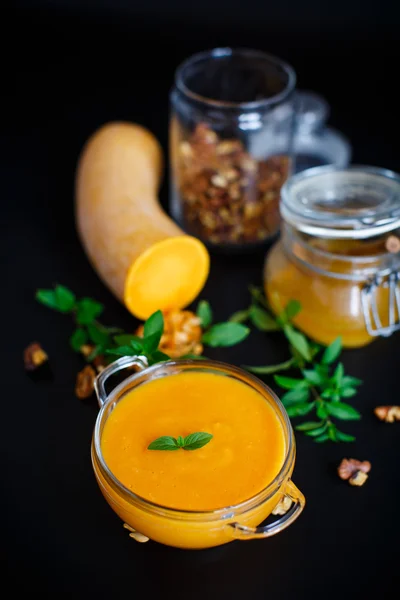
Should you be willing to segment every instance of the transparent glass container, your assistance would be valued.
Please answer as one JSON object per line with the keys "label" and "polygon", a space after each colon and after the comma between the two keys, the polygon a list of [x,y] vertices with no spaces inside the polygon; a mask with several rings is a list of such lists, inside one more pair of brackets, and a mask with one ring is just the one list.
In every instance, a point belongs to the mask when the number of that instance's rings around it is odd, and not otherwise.
{"label": "transparent glass container", "polygon": [[378,168],[353,166],[346,169],[319,167],[305,171],[292,177],[283,188],[281,210],[283,220],[281,237],[266,257],[264,278],[266,295],[273,311],[278,312],[291,299],[299,300],[303,308],[294,321],[295,325],[316,341],[328,344],[341,335],[344,347],[357,347],[366,345],[378,336],[387,336],[400,329],[400,176],[390,171]]}
{"label": "transparent glass container", "polygon": [[[200,361],[182,360],[160,363],[148,368],[145,357],[123,357],[110,365],[96,378],[95,387],[100,407],[93,436],[91,452],[94,471],[100,489],[110,506],[120,517],[136,539],[141,542],[151,540],[167,545],[193,549],[206,548],[225,544],[236,539],[243,540],[267,538],[281,531],[291,524],[303,510],[305,503],[304,497],[291,480],[295,459],[295,441],[290,421],[283,406],[273,391],[257,378],[242,370],[226,364],[208,360]],[[185,371],[207,372],[235,378],[259,392],[274,409],[283,427],[286,444],[285,458],[280,472],[268,486],[256,495],[236,505],[208,511],[176,510],[156,504],[139,496],[122,484],[109,469],[102,455],[101,444],[102,431],[109,415],[119,401],[132,389],[156,378],[174,376]],[[272,512],[277,505],[286,496],[293,502],[288,512],[273,522],[265,525],[260,525]],[[133,367],[139,371],[131,374],[108,394],[105,388],[106,381],[118,372]]]}
{"label": "transparent glass container", "polygon": [[295,95],[296,107],[296,119],[293,143],[294,163],[294,172],[299,172],[309,168],[330,164],[342,168],[349,165],[351,158],[351,145],[345,136],[338,131],[326,125],[330,110],[329,105],[325,99],[316,93],[308,91],[297,91]]}
{"label": "transparent glass container", "polygon": [[185,231],[198,237],[211,248],[235,249],[256,246],[271,239],[278,232],[280,224],[279,206],[281,186],[292,171],[292,142],[295,112],[294,105],[295,74],[292,68],[281,60],[254,50],[220,48],[192,56],[177,69],[174,86],[171,92],[170,148],[171,178],[171,213]]}

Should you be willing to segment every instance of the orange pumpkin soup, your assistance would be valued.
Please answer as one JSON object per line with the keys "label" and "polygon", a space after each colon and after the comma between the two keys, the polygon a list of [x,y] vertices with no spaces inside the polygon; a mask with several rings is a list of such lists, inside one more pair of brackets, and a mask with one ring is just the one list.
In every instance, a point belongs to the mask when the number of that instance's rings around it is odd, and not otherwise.
{"label": "orange pumpkin soup", "polygon": [[[226,507],[243,501],[257,494],[273,480],[282,467],[286,451],[284,430],[274,409],[261,394],[242,382],[226,376],[193,371],[152,380],[128,392],[109,415],[102,433],[101,446],[103,457],[110,470],[123,485],[143,498],[170,508],[202,511]],[[184,436],[195,432],[206,432],[212,434],[212,440],[198,450],[148,450],[149,443],[162,436]]]}

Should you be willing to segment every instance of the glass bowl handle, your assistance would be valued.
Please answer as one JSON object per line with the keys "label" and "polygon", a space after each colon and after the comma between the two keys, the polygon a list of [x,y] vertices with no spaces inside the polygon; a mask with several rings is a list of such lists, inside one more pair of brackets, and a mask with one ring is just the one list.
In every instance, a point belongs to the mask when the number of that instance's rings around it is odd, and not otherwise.
{"label": "glass bowl handle", "polygon": [[124,356],[113,362],[104,369],[95,379],[94,386],[100,408],[101,408],[106,401],[108,395],[105,388],[105,383],[110,376],[126,368],[137,366],[141,371],[148,367],[147,357],[143,356]]}
{"label": "glass bowl handle", "polygon": [[295,521],[302,511],[305,505],[305,499],[303,494],[298,489],[290,479],[286,485],[284,496],[288,497],[293,503],[289,510],[278,520],[268,525],[255,527],[249,527],[236,522],[228,525],[233,529],[233,537],[236,539],[246,540],[253,539],[260,539],[269,537],[278,533]]}

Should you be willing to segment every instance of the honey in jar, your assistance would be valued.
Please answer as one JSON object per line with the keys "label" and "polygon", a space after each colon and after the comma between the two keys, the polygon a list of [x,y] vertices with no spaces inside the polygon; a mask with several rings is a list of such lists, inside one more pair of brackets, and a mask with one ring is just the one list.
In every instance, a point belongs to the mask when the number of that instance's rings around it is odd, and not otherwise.
{"label": "honey in jar", "polygon": [[297,299],[303,308],[294,320],[295,325],[316,341],[327,345],[340,335],[346,348],[364,346],[380,335],[387,336],[400,328],[400,240],[400,176],[390,171],[369,167],[350,167],[343,170],[329,166],[310,169],[289,179],[282,190],[281,215],[283,220],[280,240],[275,244],[267,256],[264,277],[266,295],[273,311],[278,314],[290,299]]}

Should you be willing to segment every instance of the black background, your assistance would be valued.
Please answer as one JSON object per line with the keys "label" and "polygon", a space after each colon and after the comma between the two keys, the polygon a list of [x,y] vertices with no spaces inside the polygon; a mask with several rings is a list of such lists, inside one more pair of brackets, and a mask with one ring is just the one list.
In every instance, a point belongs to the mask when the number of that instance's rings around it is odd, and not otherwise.
{"label": "black background", "polygon": [[[399,54],[397,38],[399,15],[394,2],[334,2],[283,0],[276,2],[204,0],[194,5],[178,0],[167,2],[66,2],[14,2],[2,11],[2,112],[0,120],[0,160],[3,284],[3,415],[1,432],[3,527],[2,550],[12,591],[9,597],[36,592],[58,598],[155,597],[178,598],[310,598],[391,597],[399,563],[399,426],[380,424],[371,413],[374,405],[398,403],[399,336],[377,341],[365,349],[344,353],[345,369],[365,382],[353,404],[363,413],[363,420],[344,427],[358,436],[355,445],[317,445],[300,435],[294,480],[307,497],[307,508],[296,524],[268,541],[236,542],[214,550],[190,552],[171,549],[152,543],[140,545],[131,540],[101,496],[90,467],[89,446],[97,409],[95,402],[81,403],[73,395],[75,374],[82,365],[66,344],[72,327],[69,320],[34,303],[34,290],[60,281],[81,295],[93,296],[106,304],[105,322],[133,329],[132,318],[101,284],[87,262],[75,234],[73,216],[73,186],[76,161],[85,139],[102,123],[119,118],[140,122],[157,134],[167,155],[168,95],[177,63],[193,52],[218,45],[255,47],[283,57],[297,69],[299,87],[313,89],[325,95],[332,107],[331,123],[348,135],[354,147],[354,161],[400,170],[397,81]],[[219,320],[248,303],[246,284],[261,282],[262,255],[231,259],[213,256],[211,274],[202,297],[210,299]],[[238,364],[276,362],[287,357],[281,336],[256,334],[237,348],[208,352],[210,356]],[[33,382],[22,370],[22,349],[37,338],[52,357],[53,381]],[[352,488],[337,478],[336,466],[345,455],[372,461],[371,478],[362,489]],[[160,195],[166,207],[167,175]]]}

